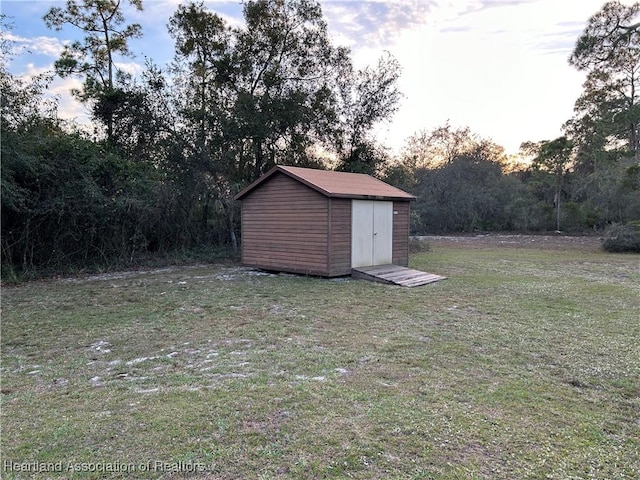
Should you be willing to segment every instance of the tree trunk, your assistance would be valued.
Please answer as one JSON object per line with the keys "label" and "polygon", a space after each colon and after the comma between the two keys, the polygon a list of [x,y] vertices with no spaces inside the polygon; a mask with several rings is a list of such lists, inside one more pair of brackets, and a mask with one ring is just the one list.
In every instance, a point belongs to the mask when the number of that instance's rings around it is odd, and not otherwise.
{"label": "tree trunk", "polygon": [[556,192],[556,231],[560,233],[560,194]]}
{"label": "tree trunk", "polygon": [[561,213],[561,191],[562,177],[559,175],[557,180],[555,196],[556,214],[556,231],[561,232],[560,226],[561,222],[560,223]]}
{"label": "tree trunk", "polygon": [[254,153],[255,159],[254,172],[254,176],[253,181],[260,177],[262,173],[262,169],[264,161],[264,155],[263,150],[262,139],[254,139]]}

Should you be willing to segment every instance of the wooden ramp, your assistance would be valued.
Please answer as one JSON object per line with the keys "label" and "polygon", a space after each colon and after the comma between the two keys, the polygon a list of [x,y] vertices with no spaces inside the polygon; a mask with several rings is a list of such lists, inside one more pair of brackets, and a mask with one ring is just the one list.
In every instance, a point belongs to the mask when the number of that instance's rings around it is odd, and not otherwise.
{"label": "wooden ramp", "polygon": [[409,287],[419,286],[445,279],[445,277],[400,266],[389,264],[385,265],[353,268],[351,276],[354,278]]}

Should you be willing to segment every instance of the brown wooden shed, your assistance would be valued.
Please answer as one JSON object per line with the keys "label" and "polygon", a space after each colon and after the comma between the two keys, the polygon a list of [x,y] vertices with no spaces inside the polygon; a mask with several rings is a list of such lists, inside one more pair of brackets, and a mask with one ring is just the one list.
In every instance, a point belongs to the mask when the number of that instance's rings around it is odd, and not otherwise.
{"label": "brown wooden shed", "polygon": [[242,261],[244,265],[270,270],[317,275],[331,277],[351,274],[351,268],[387,264],[408,266],[409,216],[410,202],[414,196],[368,175],[285,166],[276,166],[234,197],[242,202]]}

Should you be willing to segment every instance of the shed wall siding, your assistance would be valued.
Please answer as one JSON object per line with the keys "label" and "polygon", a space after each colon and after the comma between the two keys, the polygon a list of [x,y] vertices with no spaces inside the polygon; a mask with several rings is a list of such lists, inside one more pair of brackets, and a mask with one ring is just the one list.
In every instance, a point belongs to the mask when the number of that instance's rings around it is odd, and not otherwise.
{"label": "shed wall siding", "polygon": [[393,204],[394,215],[393,216],[393,264],[406,267],[408,266],[409,252],[409,236],[410,206],[409,202],[399,202],[395,201]]}
{"label": "shed wall siding", "polygon": [[349,275],[351,272],[351,199],[330,199],[331,212],[330,215],[330,238],[329,259],[330,265],[329,272],[329,276]]}
{"label": "shed wall siding", "polygon": [[244,264],[269,269],[324,275],[329,275],[327,262],[328,242],[328,210],[329,200],[321,194],[282,174],[278,173],[244,198],[242,204],[242,260]]}

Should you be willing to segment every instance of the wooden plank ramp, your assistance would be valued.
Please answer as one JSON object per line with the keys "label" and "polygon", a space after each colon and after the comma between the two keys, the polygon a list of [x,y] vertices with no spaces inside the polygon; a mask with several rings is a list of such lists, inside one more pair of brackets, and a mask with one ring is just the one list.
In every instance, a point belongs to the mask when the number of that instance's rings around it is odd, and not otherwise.
{"label": "wooden plank ramp", "polygon": [[445,279],[446,277],[400,266],[390,264],[384,265],[365,267],[352,268],[352,277],[358,279],[363,279],[382,283],[399,285],[407,287],[412,287],[424,285]]}

